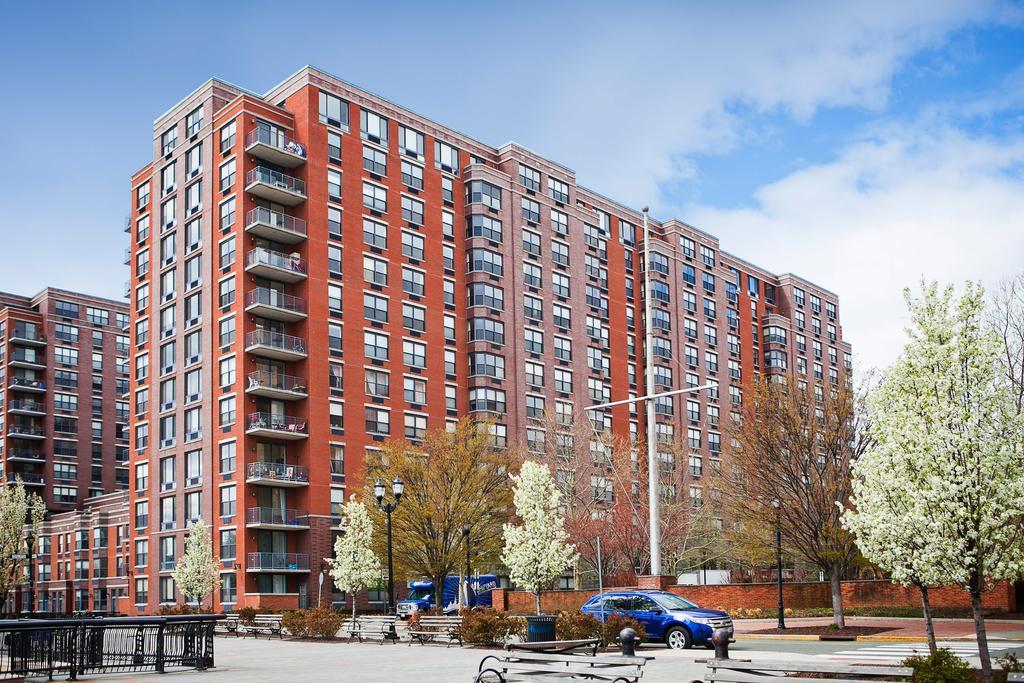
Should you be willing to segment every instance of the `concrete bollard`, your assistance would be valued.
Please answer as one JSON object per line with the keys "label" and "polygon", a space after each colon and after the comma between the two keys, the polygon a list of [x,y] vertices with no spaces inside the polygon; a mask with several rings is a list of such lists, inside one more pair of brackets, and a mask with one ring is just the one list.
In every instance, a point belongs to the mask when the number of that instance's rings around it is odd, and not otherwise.
{"label": "concrete bollard", "polygon": [[631,657],[635,656],[636,640],[637,640],[635,630],[627,627],[621,630],[619,636],[619,640],[621,647],[621,655],[627,657]]}
{"label": "concrete bollard", "polygon": [[715,630],[712,636],[712,642],[714,646],[716,659],[729,659],[729,654],[728,650],[730,638],[728,630],[720,628]]}

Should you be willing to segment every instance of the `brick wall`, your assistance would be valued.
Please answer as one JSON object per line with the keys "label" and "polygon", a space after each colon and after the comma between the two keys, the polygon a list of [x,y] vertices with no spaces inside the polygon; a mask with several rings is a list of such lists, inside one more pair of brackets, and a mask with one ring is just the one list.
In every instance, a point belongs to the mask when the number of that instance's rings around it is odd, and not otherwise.
{"label": "brick wall", "polygon": [[[677,585],[667,586],[668,590],[705,607],[732,610],[740,608],[776,608],[778,599],[776,583],[751,583],[701,586]],[[920,596],[916,589],[903,587],[886,581],[848,581],[841,584],[845,607],[919,607]],[[782,584],[785,608],[804,608],[827,607],[831,606],[831,589],[827,582],[791,582]],[[577,591],[544,591],[541,600],[542,612],[577,611],[597,590]],[[514,612],[534,612],[534,595],[528,592],[498,589],[493,592],[493,603],[496,609]],[[989,609],[1010,612],[1016,611],[1015,593],[1012,584],[1002,583],[984,594],[983,605]],[[930,590],[931,604],[935,607],[970,607],[970,595],[956,587],[943,587]],[[641,587],[655,587],[643,585],[649,577],[640,577]]]}

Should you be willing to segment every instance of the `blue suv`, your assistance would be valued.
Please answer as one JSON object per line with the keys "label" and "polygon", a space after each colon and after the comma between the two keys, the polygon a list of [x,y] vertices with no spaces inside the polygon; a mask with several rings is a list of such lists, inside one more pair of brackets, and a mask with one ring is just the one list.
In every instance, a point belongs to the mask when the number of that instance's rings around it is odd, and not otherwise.
{"label": "blue suv", "polygon": [[642,624],[650,641],[662,641],[672,649],[688,649],[695,643],[711,646],[710,639],[715,629],[724,628],[733,636],[733,623],[727,612],[700,608],[695,604],[673,593],[657,590],[633,590],[611,592],[593,596],[581,608],[582,612],[594,616],[603,621],[610,614],[621,614],[632,618]]}

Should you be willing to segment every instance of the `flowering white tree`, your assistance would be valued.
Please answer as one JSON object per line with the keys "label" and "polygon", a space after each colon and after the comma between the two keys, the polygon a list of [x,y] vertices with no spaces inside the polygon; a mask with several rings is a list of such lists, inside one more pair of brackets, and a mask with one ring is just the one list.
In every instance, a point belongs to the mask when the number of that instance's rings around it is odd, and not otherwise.
{"label": "flowering white tree", "polygon": [[189,527],[185,552],[177,563],[172,576],[181,593],[201,604],[204,597],[213,594],[221,585],[219,560],[212,553],[212,542],[208,528],[201,518]]}
{"label": "flowering white tree", "polygon": [[[979,285],[968,283],[957,301],[951,286],[941,289],[934,283],[924,286],[919,300],[905,294],[912,319],[907,346],[880,386],[873,401],[878,419],[877,435],[885,440],[878,452],[901,466],[880,465],[881,484],[913,501],[908,520],[893,520],[893,526],[905,523],[920,535],[921,558],[910,564],[895,564],[904,580],[914,574],[923,582],[940,581],[957,584],[970,593],[984,680],[993,680],[982,608],[982,592],[994,581],[1018,579],[1024,571],[1024,472],[1020,465],[1024,442],[1021,417],[1000,363],[1001,343],[997,333],[984,325],[985,293]],[[910,551],[901,547],[909,530],[888,526],[896,556]]]}
{"label": "flowering white tree", "polygon": [[505,544],[501,560],[508,567],[511,581],[535,593],[536,610],[539,615],[541,590],[577,561],[578,557],[574,546],[566,542],[567,535],[559,507],[561,496],[547,466],[531,461],[525,461],[518,476],[514,476],[514,505],[521,524],[505,524],[503,530]]}
{"label": "flowering white tree", "polygon": [[936,554],[945,546],[932,542],[929,525],[932,521],[924,507],[919,504],[918,451],[903,449],[900,416],[885,396],[894,388],[894,373],[888,383],[879,388],[872,397],[871,405],[875,446],[854,463],[851,502],[853,508],[844,510],[842,519],[844,526],[852,533],[863,556],[888,574],[893,582],[906,586],[916,586],[920,592],[929,648],[932,653],[937,651],[928,587],[950,583],[952,578],[942,575],[941,564],[936,561]]}
{"label": "flowering white tree", "polygon": [[372,549],[373,531],[373,523],[364,505],[353,496],[342,508],[340,525],[341,531],[334,544],[334,557],[325,559],[330,567],[329,572],[336,588],[352,595],[352,616],[354,620],[356,611],[355,596],[356,592],[365,589],[379,578],[381,570],[381,563]]}
{"label": "flowering white tree", "polygon": [[33,493],[28,493],[21,479],[17,477],[13,486],[0,486],[0,603],[4,600],[10,591],[24,582],[24,569],[29,559],[15,559],[16,556],[25,554],[25,525],[30,524],[34,535],[38,537],[45,512],[45,506],[41,498]]}

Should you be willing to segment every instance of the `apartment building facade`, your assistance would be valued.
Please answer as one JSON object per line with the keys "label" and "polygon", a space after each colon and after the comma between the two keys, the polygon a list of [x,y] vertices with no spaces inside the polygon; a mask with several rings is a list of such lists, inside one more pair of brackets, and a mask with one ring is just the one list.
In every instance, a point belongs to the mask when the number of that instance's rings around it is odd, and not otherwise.
{"label": "apartment building facade", "polygon": [[128,403],[122,398],[128,393],[128,313],[127,304],[78,293],[49,288],[31,297],[0,292],[0,460],[4,481],[9,484],[18,479],[43,498],[50,512],[74,509],[93,497],[128,487]]}
{"label": "apartment building facade", "polygon": [[[132,177],[131,252],[132,478],[130,506],[133,551],[132,602],[139,613],[179,599],[171,574],[192,520],[208,521],[223,568],[217,608],[287,607],[316,602],[324,557],[330,556],[337,505],[362,488],[364,463],[388,437],[417,439],[466,415],[485,420],[496,445],[535,448],[550,417],[562,425],[585,419],[584,407],[645,394],[641,213],[577,184],[573,171],[513,143],[493,148],[308,66],[263,96],[211,79],[154,122],[153,161]],[[718,383],[718,391],[658,401],[658,442],[687,438],[690,454],[663,487],[663,495],[700,498],[702,472],[722,457],[722,424],[756,371],[797,374],[799,381],[839,384],[850,362],[833,293],[793,275],[775,275],[721,250],[717,238],[679,221],[651,221],[651,288],[656,391]],[[636,438],[644,429],[643,411],[624,404],[590,416],[594,429]],[[333,599],[328,576],[321,598]]]}

